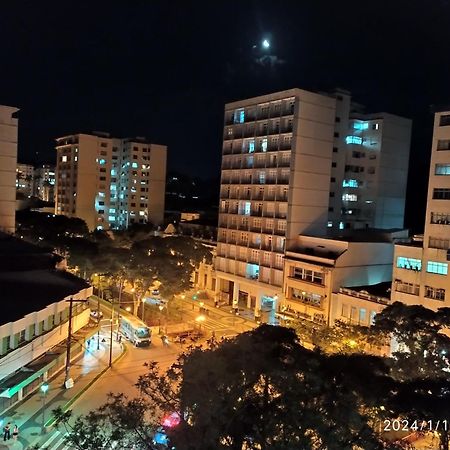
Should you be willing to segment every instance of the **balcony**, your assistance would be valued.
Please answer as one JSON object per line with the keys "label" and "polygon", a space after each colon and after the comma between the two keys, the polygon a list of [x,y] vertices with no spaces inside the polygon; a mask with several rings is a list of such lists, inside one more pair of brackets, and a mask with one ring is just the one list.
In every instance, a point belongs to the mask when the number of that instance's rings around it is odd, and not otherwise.
{"label": "balcony", "polygon": [[286,125],[282,125],[280,128],[281,133],[289,133],[293,131],[293,126],[292,124],[288,124]]}
{"label": "balcony", "polygon": [[256,118],[256,120],[263,120],[268,119],[269,115],[269,111],[268,109],[263,111],[261,110],[257,111]]}
{"label": "balcony", "polygon": [[238,230],[244,231],[248,231],[248,224],[242,224],[238,225]]}
{"label": "balcony", "polygon": [[272,251],[272,246],[271,244],[263,243],[261,245],[261,249],[267,251]]}
{"label": "balcony", "polygon": [[264,196],[263,194],[258,192],[258,193],[253,194],[252,196],[252,200],[262,200]]}
{"label": "balcony", "polygon": [[280,150],[291,150],[292,148],[292,146],[291,142],[282,142],[280,145]]}
{"label": "balcony", "polygon": [[274,230],[274,234],[275,234],[279,236],[285,236],[286,232],[286,230],[276,229]]}
{"label": "balcony", "polygon": [[252,210],[251,212],[251,216],[257,217],[261,217],[262,215],[262,210]]}
{"label": "balcony", "polygon": [[244,130],[243,137],[245,138],[254,137],[255,135],[255,129],[253,128],[249,129]]}
{"label": "balcony", "polygon": [[289,185],[289,177],[280,177],[278,180],[278,184],[282,184]]}
{"label": "balcony", "polygon": [[275,217],[279,219],[286,219],[287,217],[287,212],[278,211],[277,213],[276,211]]}
{"label": "balcony", "polygon": [[265,184],[277,184],[277,179],[275,178],[269,177],[265,179]]}
{"label": "balcony", "polygon": [[273,211],[264,211],[263,213],[263,217],[270,218],[274,218],[275,216],[275,212]]}
{"label": "balcony", "polygon": [[289,160],[281,159],[278,163],[278,167],[290,167],[291,163],[290,158]]}
{"label": "balcony", "polygon": [[249,244],[249,247],[255,249],[260,249],[261,245],[261,243],[259,242],[252,242],[252,240]]}

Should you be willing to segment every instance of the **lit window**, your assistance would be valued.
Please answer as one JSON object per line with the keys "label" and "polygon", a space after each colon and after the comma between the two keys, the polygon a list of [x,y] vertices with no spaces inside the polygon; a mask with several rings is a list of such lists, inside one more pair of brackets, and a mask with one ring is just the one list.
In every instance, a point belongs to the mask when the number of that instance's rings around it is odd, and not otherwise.
{"label": "lit window", "polygon": [[259,183],[261,184],[265,184],[265,172],[260,172],[259,175]]}
{"label": "lit window", "polygon": [[447,263],[443,263],[431,261],[427,261],[427,272],[442,275],[447,275],[448,273],[448,265]]}
{"label": "lit window", "polygon": [[435,167],[435,175],[450,175],[450,164],[436,164]]}
{"label": "lit window", "polygon": [[380,124],[376,123],[372,125],[372,129],[374,130],[378,130],[379,129],[379,125]]}
{"label": "lit window", "polygon": [[115,216],[109,216],[108,219],[110,221],[115,221]]}
{"label": "lit window", "polygon": [[100,197],[105,197],[105,193],[103,192],[99,192],[98,195]]}
{"label": "lit window", "polygon": [[397,257],[397,262],[396,264],[397,268],[407,269],[410,270],[421,271],[422,265],[422,261],[419,259],[404,257],[401,256]]}
{"label": "lit window", "polygon": [[145,216],[145,212],[144,211],[140,211],[139,214],[141,216]]}
{"label": "lit window", "polygon": [[355,202],[359,199],[358,198],[356,194],[350,194],[346,193],[342,195],[342,200],[345,201],[351,202]]}
{"label": "lit window", "polygon": [[342,187],[348,187],[355,188],[359,187],[359,181],[354,179],[350,179],[348,180],[343,180],[342,185]]}
{"label": "lit window", "polygon": [[74,161],[78,161],[78,156],[75,156],[74,159]]}
{"label": "lit window", "polygon": [[104,165],[106,164],[106,160],[103,158],[102,158],[98,160],[98,162],[100,165]]}
{"label": "lit window", "polygon": [[328,221],[327,226],[329,228],[331,228],[333,226],[333,222],[332,221]]}
{"label": "lit window", "polygon": [[248,146],[248,151],[249,153],[253,153],[255,150],[255,143],[253,139],[249,141]]}
{"label": "lit window", "polygon": [[234,113],[234,123],[236,124],[240,123],[244,123],[245,119],[245,113],[244,109],[236,109]]}
{"label": "lit window", "polygon": [[114,208],[110,208],[109,211],[110,214],[115,214],[115,212],[116,212]]}
{"label": "lit window", "polygon": [[358,136],[355,136],[351,135],[346,137],[346,144],[355,144],[359,145],[362,144],[362,138]]}
{"label": "lit window", "polygon": [[354,122],[353,127],[356,130],[367,130],[369,125],[367,122]]}
{"label": "lit window", "polygon": [[138,168],[138,163],[134,162],[132,164],[132,168]]}
{"label": "lit window", "polygon": [[67,162],[67,157],[65,154],[63,157],[62,155],[61,161],[63,162]]}
{"label": "lit window", "polygon": [[365,322],[366,320],[366,309],[364,308],[360,308],[359,315],[359,321],[361,322]]}
{"label": "lit window", "polygon": [[268,141],[267,138],[263,138],[261,144],[261,150],[264,152],[268,151],[267,150],[267,145]]}
{"label": "lit window", "polygon": [[339,224],[339,230],[343,230],[344,228],[344,224],[345,223],[341,222]]}

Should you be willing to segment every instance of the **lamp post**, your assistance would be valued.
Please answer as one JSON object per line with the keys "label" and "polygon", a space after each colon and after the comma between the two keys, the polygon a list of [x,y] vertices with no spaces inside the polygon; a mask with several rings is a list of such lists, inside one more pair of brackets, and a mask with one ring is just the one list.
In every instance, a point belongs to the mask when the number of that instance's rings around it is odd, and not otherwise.
{"label": "lamp post", "polygon": [[201,324],[205,321],[206,317],[205,316],[201,314],[202,315],[197,316],[195,320],[199,325],[199,330],[202,331],[202,327]]}
{"label": "lamp post", "polygon": [[45,417],[46,399],[46,395],[49,389],[49,387],[48,383],[43,383],[40,387],[40,389],[42,393],[42,433],[45,433]]}
{"label": "lamp post", "polygon": [[142,320],[145,324],[145,298],[142,298]]}

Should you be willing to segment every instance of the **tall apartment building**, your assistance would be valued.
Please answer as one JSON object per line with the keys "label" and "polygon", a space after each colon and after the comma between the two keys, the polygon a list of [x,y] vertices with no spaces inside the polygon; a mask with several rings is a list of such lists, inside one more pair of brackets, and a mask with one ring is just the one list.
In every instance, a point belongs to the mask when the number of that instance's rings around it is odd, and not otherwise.
{"label": "tall apartment building", "polygon": [[409,304],[421,304],[427,308],[434,309],[445,306],[450,306],[450,279],[449,275],[450,247],[450,111],[443,111],[435,113],[427,203],[425,226],[423,241],[413,241],[409,243],[401,244],[395,246],[392,292],[392,299]]}
{"label": "tall apartment building", "polygon": [[329,190],[335,117],[335,100],[329,97],[296,89],[277,93],[227,104],[225,108],[225,115],[217,256],[215,261],[217,278],[216,289],[221,299],[237,305],[239,300],[243,300],[251,307],[264,310],[273,310],[283,282],[283,261],[286,248],[301,234],[325,235],[328,216]]}
{"label": "tall apartment building", "polygon": [[96,133],[92,134],[76,134],[56,139],[57,159],[55,213],[84,219],[90,229],[121,229],[135,223],[153,223],[157,226],[163,222],[167,147],[150,143],[144,138],[120,139],[111,137],[106,133]]}
{"label": "tall apartment building", "polygon": [[351,102],[350,94],[340,90],[332,95],[313,93],[298,89],[294,89],[226,104],[224,130],[217,255],[215,263],[217,279],[215,289],[220,300],[236,305],[241,302],[264,313],[278,309],[276,304],[282,293],[283,273],[285,252],[295,244],[298,235],[323,236],[331,229],[380,227],[385,228],[402,227],[411,124],[409,120],[387,114],[361,115],[359,107]]}
{"label": "tall apartment building", "polygon": [[383,112],[364,115],[362,106],[351,101],[350,93],[340,90],[332,94],[336,99],[336,124],[330,190],[329,227],[336,230],[343,229],[379,228],[384,229],[403,228],[412,121],[408,119]]}
{"label": "tall apartment building", "polygon": [[17,108],[0,105],[0,231],[15,233],[15,214],[16,192],[15,184],[16,176],[17,152],[18,119],[13,116],[18,110]]}
{"label": "tall apartment building", "polygon": [[33,195],[39,198],[44,201],[49,202],[53,202],[55,193],[55,167],[50,165],[40,165],[34,169],[34,178]]}
{"label": "tall apartment building", "polygon": [[26,164],[17,163],[16,172],[16,190],[21,193],[27,196],[31,196],[33,194],[34,178],[34,168],[32,165]]}

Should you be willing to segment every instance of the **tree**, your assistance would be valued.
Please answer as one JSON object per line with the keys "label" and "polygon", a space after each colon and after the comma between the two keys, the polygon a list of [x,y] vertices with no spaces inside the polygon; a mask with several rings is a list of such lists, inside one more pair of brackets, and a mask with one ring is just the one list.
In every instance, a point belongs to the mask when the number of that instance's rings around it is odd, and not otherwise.
{"label": "tree", "polygon": [[393,352],[391,362],[393,376],[400,380],[411,380],[427,378],[437,379],[450,372],[450,362],[448,357],[450,353],[450,337],[443,332],[450,327],[450,308],[439,308],[436,312],[419,305],[408,306],[400,302],[396,302],[386,308],[375,317],[375,323],[372,332],[392,341]]}
{"label": "tree", "polygon": [[144,450],[156,450],[161,447],[153,443],[153,437],[160,425],[152,420],[157,413],[153,406],[141,398],[128,400],[123,394],[114,395],[110,394],[107,403],[100,408],[91,412],[85,416],[80,416],[73,419],[71,410],[64,412],[60,407],[52,411],[56,420],[56,426],[64,428],[65,433],[64,440],[73,448],[79,450],[94,450],[116,448],[138,448]]}
{"label": "tree", "polygon": [[[386,446],[370,426],[370,418],[366,411],[378,402],[378,388],[384,396],[391,385],[381,358],[361,355],[356,356],[338,355],[330,357],[318,352],[312,352],[299,345],[294,330],[264,325],[257,329],[240,335],[235,339],[206,350],[197,347],[188,355],[183,355],[167,374],[161,377],[156,365],[149,365],[149,373],[139,378],[138,385],[142,393],[167,414],[178,411],[181,424],[167,431],[173,445],[180,450],[237,449],[326,449],[330,450],[359,448],[370,449],[395,448]],[[377,388],[364,389],[361,379]]]}

